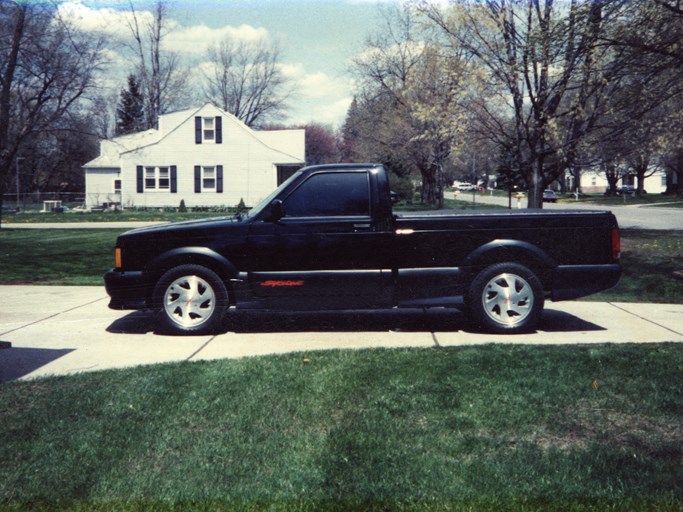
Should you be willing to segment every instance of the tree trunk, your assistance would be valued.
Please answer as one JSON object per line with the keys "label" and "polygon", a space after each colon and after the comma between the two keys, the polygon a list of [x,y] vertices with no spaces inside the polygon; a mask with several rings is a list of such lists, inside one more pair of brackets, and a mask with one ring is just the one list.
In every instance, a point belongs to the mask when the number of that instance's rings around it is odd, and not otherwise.
{"label": "tree trunk", "polygon": [[542,200],[544,187],[542,161],[538,159],[534,162],[532,162],[529,178],[527,182],[529,186],[528,197],[528,203],[527,208],[542,208],[543,204]]}
{"label": "tree trunk", "polygon": [[421,199],[421,203],[429,205],[434,205],[438,204],[438,200],[439,192],[437,184],[436,176],[431,165],[428,169],[421,169],[422,182]]}
{"label": "tree trunk", "polygon": [[2,88],[0,91],[0,222],[1,220],[1,210],[8,177],[12,162],[16,155],[17,147],[10,147],[10,133],[9,129],[11,105],[11,92],[25,25],[26,5],[16,5],[16,20],[12,37],[11,45],[5,66],[5,71],[2,77]]}

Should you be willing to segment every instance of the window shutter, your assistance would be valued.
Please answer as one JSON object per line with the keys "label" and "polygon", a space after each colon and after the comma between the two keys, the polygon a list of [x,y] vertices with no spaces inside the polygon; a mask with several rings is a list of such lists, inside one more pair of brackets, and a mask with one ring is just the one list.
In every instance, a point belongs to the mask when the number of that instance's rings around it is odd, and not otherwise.
{"label": "window shutter", "polygon": [[221,165],[217,165],[216,168],[217,180],[216,185],[216,189],[217,193],[222,193],[223,191],[223,166]]}
{"label": "window shutter", "polygon": [[199,166],[195,166],[194,169],[195,192],[196,193],[200,193],[201,191],[201,167]]}
{"label": "window shutter", "polygon": [[170,168],[170,192],[173,193],[177,193],[177,166],[172,165]]}
{"label": "window shutter", "polygon": [[137,166],[136,168],[137,186],[137,192],[139,193],[143,193],[144,191],[144,177],[143,166]]}
{"label": "window shutter", "polygon": [[222,143],[222,119],[220,116],[216,116],[215,119],[215,131],[216,129],[215,141],[218,145]]}
{"label": "window shutter", "polygon": [[195,143],[197,144],[201,144],[202,142],[202,117],[196,115],[195,120]]}

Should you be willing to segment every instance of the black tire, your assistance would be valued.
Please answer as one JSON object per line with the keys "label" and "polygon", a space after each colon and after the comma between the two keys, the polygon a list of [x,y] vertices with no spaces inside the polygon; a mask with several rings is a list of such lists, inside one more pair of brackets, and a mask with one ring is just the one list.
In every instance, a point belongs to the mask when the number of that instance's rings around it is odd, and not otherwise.
{"label": "black tire", "polygon": [[224,284],[216,273],[209,269],[200,265],[186,264],[173,268],[165,273],[156,284],[154,291],[154,304],[160,308],[159,321],[159,326],[164,333],[187,335],[189,334],[200,335],[218,332],[221,327],[225,310],[229,304],[228,293]]}
{"label": "black tire", "polygon": [[467,308],[472,320],[477,327],[488,332],[503,334],[517,334],[533,331],[540,320],[544,304],[544,294],[542,285],[539,279],[531,270],[524,266],[516,263],[498,263],[490,266],[481,271],[470,284],[466,298]]}

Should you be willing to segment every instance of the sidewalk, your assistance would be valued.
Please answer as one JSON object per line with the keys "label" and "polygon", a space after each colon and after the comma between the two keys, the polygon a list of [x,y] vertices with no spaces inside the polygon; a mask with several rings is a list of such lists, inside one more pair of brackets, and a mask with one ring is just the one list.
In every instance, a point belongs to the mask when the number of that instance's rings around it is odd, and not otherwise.
{"label": "sidewalk", "polygon": [[153,221],[132,221],[92,222],[54,222],[32,223],[7,223],[4,218],[0,229],[131,229],[166,223],[161,221],[157,222]]}
{"label": "sidewalk", "polygon": [[0,381],[7,381],[176,361],[206,360],[332,349],[359,349],[375,347],[441,347],[495,343],[512,343],[560,345],[575,343],[636,343],[683,342],[683,305],[579,302],[548,303],[538,333],[517,336],[497,336],[470,331],[464,315],[455,310],[397,310],[358,312],[289,313],[251,313],[230,311],[226,317],[225,333],[213,336],[183,337],[162,336],[154,333],[154,316],[144,312],[113,311],[107,308],[108,298],[103,287],[0,286],[0,301],[3,305],[0,321],[0,342],[11,343],[11,348],[0,349]]}

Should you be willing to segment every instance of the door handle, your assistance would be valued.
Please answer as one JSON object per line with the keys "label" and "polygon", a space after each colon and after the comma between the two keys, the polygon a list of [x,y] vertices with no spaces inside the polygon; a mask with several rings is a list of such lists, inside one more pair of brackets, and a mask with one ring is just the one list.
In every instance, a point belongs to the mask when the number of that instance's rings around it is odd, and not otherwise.
{"label": "door handle", "polygon": [[354,230],[370,230],[371,226],[371,224],[369,223],[355,223],[353,224]]}

